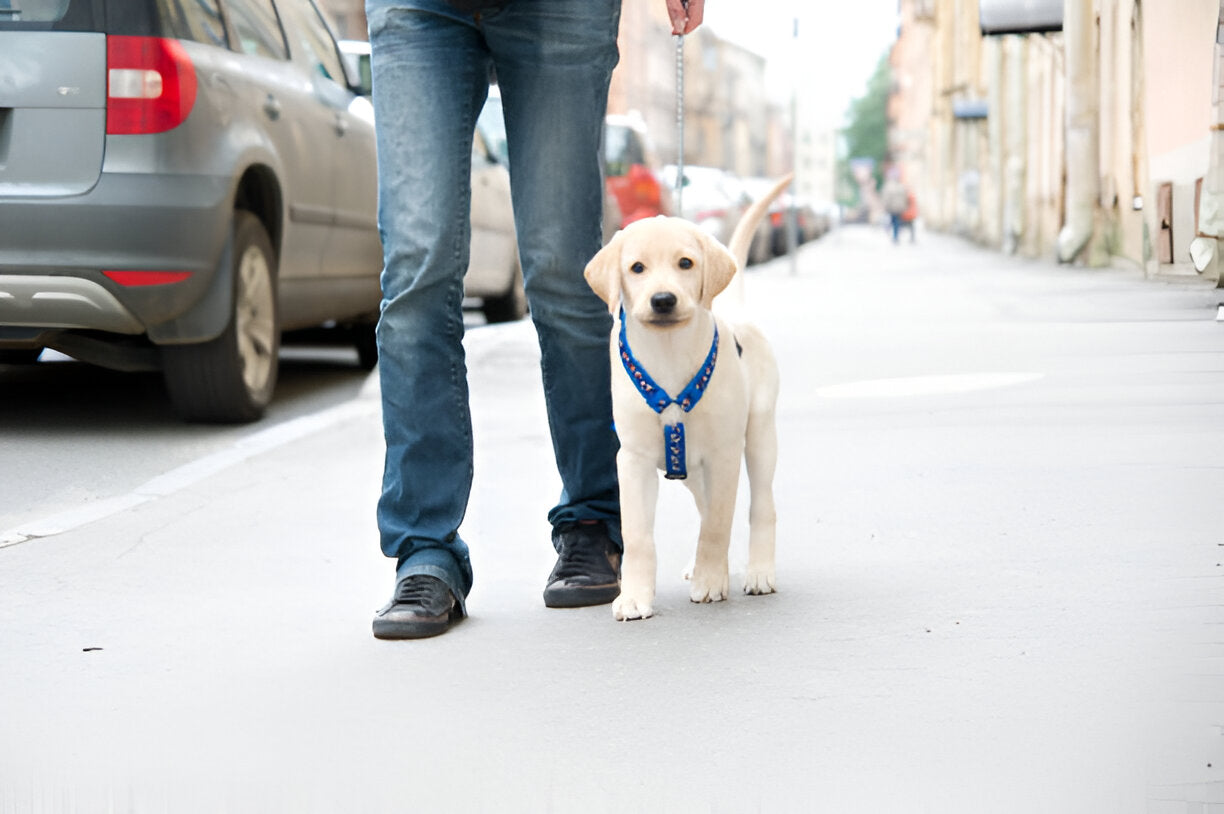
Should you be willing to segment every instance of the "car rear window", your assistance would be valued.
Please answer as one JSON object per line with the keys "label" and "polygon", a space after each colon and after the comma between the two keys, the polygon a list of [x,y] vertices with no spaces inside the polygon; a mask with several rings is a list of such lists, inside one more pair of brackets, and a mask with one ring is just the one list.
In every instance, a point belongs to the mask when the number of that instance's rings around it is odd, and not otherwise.
{"label": "car rear window", "polygon": [[101,0],[0,0],[0,30],[51,30],[96,31],[103,17]]}
{"label": "car rear window", "polygon": [[154,36],[190,39],[217,45],[225,45],[224,29],[216,0],[0,0],[0,30],[18,30],[91,32],[121,35]]}

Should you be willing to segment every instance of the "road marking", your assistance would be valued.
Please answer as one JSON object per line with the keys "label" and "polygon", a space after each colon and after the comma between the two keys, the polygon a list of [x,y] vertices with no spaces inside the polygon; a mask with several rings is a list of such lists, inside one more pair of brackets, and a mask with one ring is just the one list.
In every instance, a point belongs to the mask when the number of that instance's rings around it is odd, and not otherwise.
{"label": "road marking", "polygon": [[1044,374],[1031,372],[998,372],[969,374],[939,375],[872,380],[846,383],[816,388],[815,392],[818,397],[831,398],[890,398],[960,393],[1013,386],[1030,382],[1043,378]]}
{"label": "road marking", "polygon": [[0,549],[35,539],[59,535],[157,499],[176,493],[236,464],[301,438],[321,431],[341,422],[378,413],[379,406],[377,377],[372,377],[374,388],[368,382],[356,398],[318,413],[301,417],[269,427],[238,439],[229,446],[154,477],[128,493],[99,500],[84,506],[25,523],[0,533]]}

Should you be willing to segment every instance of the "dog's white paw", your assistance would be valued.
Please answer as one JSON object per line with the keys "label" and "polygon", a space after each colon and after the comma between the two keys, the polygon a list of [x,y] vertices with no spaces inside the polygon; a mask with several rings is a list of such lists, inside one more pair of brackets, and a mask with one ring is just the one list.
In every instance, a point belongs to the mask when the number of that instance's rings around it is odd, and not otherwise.
{"label": "dog's white paw", "polygon": [[692,602],[701,603],[722,601],[727,598],[729,591],[729,577],[725,572],[719,577],[711,578],[707,576],[694,575],[690,588],[690,598]]}
{"label": "dog's white paw", "polygon": [[635,598],[622,592],[614,601],[612,607],[614,618],[619,621],[650,618],[653,614],[653,609],[649,600],[644,598]]}
{"label": "dog's white paw", "polygon": [[749,569],[745,577],[743,589],[745,594],[754,595],[759,595],[773,593],[776,589],[774,568],[762,568],[760,569]]}

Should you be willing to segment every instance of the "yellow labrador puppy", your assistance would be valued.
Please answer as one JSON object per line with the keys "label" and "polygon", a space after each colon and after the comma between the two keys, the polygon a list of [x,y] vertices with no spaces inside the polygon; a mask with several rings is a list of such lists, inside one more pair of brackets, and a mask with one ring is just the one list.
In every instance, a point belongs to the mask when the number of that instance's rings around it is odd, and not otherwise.
{"label": "yellow labrador puppy", "polygon": [[775,508],[772,488],[777,452],[775,409],[779,379],[775,358],[763,335],[751,325],[734,323],[712,311],[713,299],[730,285],[745,261],[752,235],[771,202],[792,180],[788,175],[743,215],[728,248],[688,221],[663,216],[635,222],[617,234],[585,267],[586,280],[617,317],[611,340],[613,414],[621,445],[617,460],[624,546],[620,595],[612,606],[616,620],[651,617],[656,583],[656,558],[653,534],[660,469],[670,479],[683,479],[695,500],[701,518],[698,545],[691,572],[690,598],[696,603],[725,600],[729,589],[728,553],[742,456],[746,462],[751,491],[749,558],[743,591],[753,595],[775,591]]}

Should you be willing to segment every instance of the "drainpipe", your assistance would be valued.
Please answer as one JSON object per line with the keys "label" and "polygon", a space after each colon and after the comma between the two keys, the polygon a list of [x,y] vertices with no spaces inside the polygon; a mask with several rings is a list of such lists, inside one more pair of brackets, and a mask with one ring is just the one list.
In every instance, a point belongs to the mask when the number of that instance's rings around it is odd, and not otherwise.
{"label": "drainpipe", "polygon": [[1190,247],[1191,258],[1197,271],[1216,277],[1217,287],[1224,287],[1224,275],[1220,274],[1219,266],[1220,240],[1224,238],[1224,0],[1221,0],[1215,47],[1215,72],[1213,90],[1213,118],[1209,169],[1205,176],[1200,196],[1199,219],[1199,230]]}
{"label": "drainpipe", "polygon": [[1065,104],[1066,126],[1066,223],[1058,236],[1057,247],[1059,261],[1070,263],[1082,254],[1093,238],[1099,194],[1099,158],[1098,71],[1095,49],[1093,0],[1065,0],[1063,24],[1066,58],[1067,87]]}

